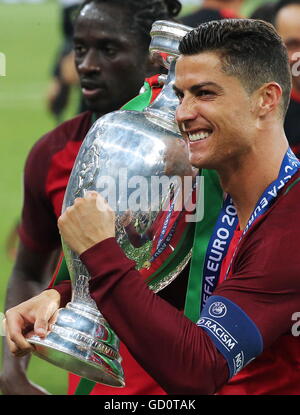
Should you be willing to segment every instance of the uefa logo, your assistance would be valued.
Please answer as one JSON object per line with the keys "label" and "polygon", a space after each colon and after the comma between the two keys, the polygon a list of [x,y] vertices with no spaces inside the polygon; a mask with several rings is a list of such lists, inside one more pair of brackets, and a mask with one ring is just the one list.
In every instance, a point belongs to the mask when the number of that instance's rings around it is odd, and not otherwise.
{"label": "uefa logo", "polygon": [[215,302],[211,304],[209,308],[209,314],[214,317],[216,318],[220,318],[223,317],[227,313],[227,309],[224,303],[220,302]]}

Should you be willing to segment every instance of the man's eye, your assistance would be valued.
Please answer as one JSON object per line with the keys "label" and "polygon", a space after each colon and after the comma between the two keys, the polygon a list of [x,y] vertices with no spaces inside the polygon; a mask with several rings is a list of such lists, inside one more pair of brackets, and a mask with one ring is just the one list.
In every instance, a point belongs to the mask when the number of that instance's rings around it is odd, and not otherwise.
{"label": "man's eye", "polygon": [[74,49],[76,56],[82,56],[85,52],[86,48],[81,45],[76,45],[75,44]]}
{"label": "man's eye", "polygon": [[203,97],[202,96],[214,95],[214,93],[212,91],[208,90],[201,90],[197,92],[197,96]]}
{"label": "man's eye", "polygon": [[175,93],[180,103],[182,102],[183,98],[183,94],[176,92]]}
{"label": "man's eye", "polygon": [[118,51],[116,48],[109,46],[108,46],[104,48],[104,51],[107,56],[111,57],[115,57],[117,55]]}

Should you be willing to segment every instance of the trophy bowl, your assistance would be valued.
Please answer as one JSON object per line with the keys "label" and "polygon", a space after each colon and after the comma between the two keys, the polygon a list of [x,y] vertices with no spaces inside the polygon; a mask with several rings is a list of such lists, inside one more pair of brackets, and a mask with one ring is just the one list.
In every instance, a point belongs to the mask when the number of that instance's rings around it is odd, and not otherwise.
{"label": "trophy bowl", "polygon": [[[122,110],[113,112],[98,119],[89,131],[78,153],[66,191],[62,211],[73,205],[76,198],[84,196],[86,191],[96,191],[102,194],[116,214],[116,237],[117,241],[128,257],[136,261],[136,267],[154,292],[158,292],[172,281],[186,265],[190,258],[192,242],[193,229],[186,221],[186,214],[193,209],[188,208],[195,188],[195,177],[197,173],[190,165],[187,148],[178,130],[175,120],[175,111],[178,101],[172,88],[175,70],[175,58],[180,38],[191,29],[171,22],[154,22],[150,50],[157,53],[160,44],[164,53],[169,52],[172,59],[167,59],[166,64],[169,68],[169,73],[163,90],[154,102],[142,112]],[[35,345],[36,355],[60,367],[97,382],[116,387],[121,387],[125,384],[119,349],[119,339],[104,318],[89,293],[90,274],[78,256],[62,241],[65,259],[73,286],[72,299],[65,308],[59,310],[47,336],[42,339],[35,335],[28,340]]]}

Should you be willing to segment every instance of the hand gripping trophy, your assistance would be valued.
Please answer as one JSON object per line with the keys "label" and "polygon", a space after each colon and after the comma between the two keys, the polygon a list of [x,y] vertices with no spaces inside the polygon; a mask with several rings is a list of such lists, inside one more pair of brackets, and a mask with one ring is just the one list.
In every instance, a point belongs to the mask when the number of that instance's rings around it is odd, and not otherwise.
{"label": "hand gripping trophy", "polygon": [[[157,21],[152,25],[150,52],[164,57],[164,64],[169,71],[162,91],[153,103],[142,112],[121,110],[103,116],[92,126],[81,147],[72,171],[64,199],[63,211],[74,203],[75,198],[84,196],[85,191],[95,190],[102,193],[116,212],[116,237],[118,242],[128,256],[136,261],[138,270],[146,263],[150,263],[164,250],[175,232],[176,222],[169,233],[165,235],[174,205],[174,198],[168,213],[162,215],[164,195],[161,185],[155,190],[152,181],[153,177],[193,175],[192,170],[174,119],[175,111],[178,102],[173,90],[175,59],[178,54],[178,46],[181,39],[191,28],[171,22]],[[65,308],[59,310],[55,323],[50,326],[50,331],[44,339],[34,335],[29,340],[36,348],[36,355],[60,367],[91,380],[111,386],[121,387],[125,385],[119,350],[119,340],[98,309],[89,292],[89,273],[77,255],[62,242],[65,256],[73,287],[72,300]],[[128,205],[133,212],[135,232],[142,235],[157,222],[159,217],[162,224],[155,247],[150,239],[136,249],[131,244],[122,221],[123,216],[128,214]],[[172,272],[162,278],[150,288],[157,292],[173,280],[190,259],[188,253]],[[132,209],[132,205],[142,204],[151,198],[151,207]],[[137,197],[137,183],[145,190]],[[173,196],[176,191],[172,188]]]}

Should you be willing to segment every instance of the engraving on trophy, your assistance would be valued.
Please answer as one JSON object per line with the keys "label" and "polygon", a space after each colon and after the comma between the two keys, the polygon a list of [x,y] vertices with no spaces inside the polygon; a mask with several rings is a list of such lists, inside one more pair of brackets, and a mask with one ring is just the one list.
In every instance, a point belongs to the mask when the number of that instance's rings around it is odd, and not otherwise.
{"label": "engraving on trophy", "polygon": [[102,326],[98,326],[96,329],[94,336],[97,340],[100,339],[103,341],[107,341],[107,343],[110,339],[110,336],[107,334],[109,334],[107,330]]}
{"label": "engraving on trophy", "polygon": [[95,303],[93,299],[90,297],[89,288],[89,281],[90,277],[82,274],[80,274],[76,279],[74,287],[73,299],[72,302],[88,303],[90,305],[95,307]]}
{"label": "engraving on trophy", "polygon": [[101,343],[101,339],[99,337],[99,341],[95,340],[93,337],[79,331],[76,331],[65,328],[60,327],[56,325],[53,325],[52,332],[57,334],[68,341],[72,341],[72,342],[77,344],[77,349],[82,351],[92,349],[96,352],[101,353],[112,359],[118,359],[119,355],[113,348]]}
{"label": "engraving on trophy", "polygon": [[86,151],[84,155],[80,165],[80,170],[78,176],[78,186],[75,195],[75,197],[83,194],[83,190],[87,190],[94,185],[95,178],[97,177],[100,167],[100,150],[96,142]]}

